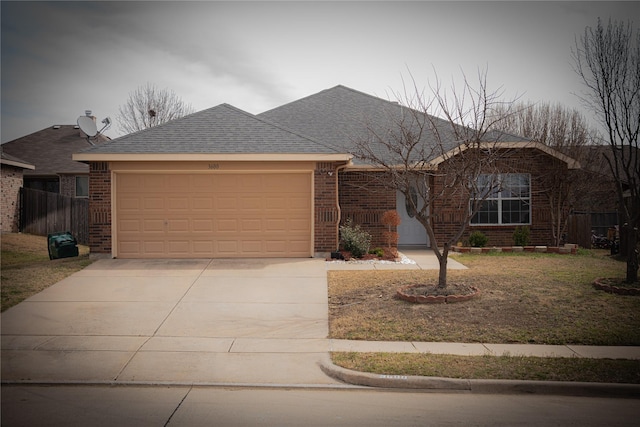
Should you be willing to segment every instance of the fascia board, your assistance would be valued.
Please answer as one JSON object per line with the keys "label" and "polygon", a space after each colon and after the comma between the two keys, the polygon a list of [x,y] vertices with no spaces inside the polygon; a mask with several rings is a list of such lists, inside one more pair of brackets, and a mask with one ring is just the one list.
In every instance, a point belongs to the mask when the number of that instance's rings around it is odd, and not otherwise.
{"label": "fascia board", "polygon": [[309,154],[305,153],[295,154],[269,153],[243,154],[220,154],[198,153],[167,153],[147,154],[135,153],[137,154],[107,153],[77,153],[72,155],[72,159],[76,161],[87,162],[116,161],[221,161],[310,161],[321,162],[344,161],[349,161],[354,157],[350,154]]}

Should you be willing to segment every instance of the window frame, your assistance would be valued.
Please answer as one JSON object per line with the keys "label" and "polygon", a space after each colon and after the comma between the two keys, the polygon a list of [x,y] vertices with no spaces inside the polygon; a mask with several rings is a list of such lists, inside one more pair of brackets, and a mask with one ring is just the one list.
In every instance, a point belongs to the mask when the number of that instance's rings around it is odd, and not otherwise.
{"label": "window frame", "polygon": [[[485,178],[486,177],[497,176],[500,185],[498,189],[491,190],[491,194],[485,197],[481,197],[477,200],[479,204],[479,208],[471,218],[469,224],[472,226],[484,227],[499,226],[514,226],[531,225],[532,216],[531,177],[531,173],[505,173],[496,175],[488,174],[480,174],[477,179],[484,179],[489,183],[494,180]],[[520,212],[521,215],[526,210],[505,211],[504,205],[514,201],[524,203],[528,207],[527,218],[527,222],[503,222],[505,212]],[[523,186],[520,178],[514,179],[515,183],[521,185],[505,186],[502,184],[509,181],[509,177],[522,176],[526,177],[527,187],[527,195],[525,196],[523,192]],[[495,215],[497,222],[474,222],[480,214],[485,214],[489,220]],[[496,209],[486,210],[482,210],[483,205],[492,203],[496,205]],[[472,212],[474,199],[470,197],[469,206],[470,212]],[[484,193],[490,191],[485,188],[478,189]],[[510,194],[511,193],[516,193],[516,195]]]}
{"label": "window frame", "polygon": [[[74,181],[75,185],[74,194],[75,194],[75,198],[88,198],[89,196],[89,177],[84,175],[76,175]],[[86,195],[83,194],[81,195],[78,194],[78,190],[79,186],[80,188],[82,187],[78,185],[78,179],[84,179],[86,183]]]}

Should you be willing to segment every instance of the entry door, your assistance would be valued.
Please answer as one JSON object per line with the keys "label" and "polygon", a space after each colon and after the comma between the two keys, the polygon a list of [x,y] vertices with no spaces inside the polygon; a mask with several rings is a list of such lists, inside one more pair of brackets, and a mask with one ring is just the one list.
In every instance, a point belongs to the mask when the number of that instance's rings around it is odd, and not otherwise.
{"label": "entry door", "polygon": [[[415,213],[410,211],[407,201],[403,193],[398,190],[396,198],[397,204],[396,210],[399,214],[401,219],[401,223],[398,227],[399,241],[399,246],[410,246],[412,245],[429,246],[429,240],[425,229],[419,221],[415,217]],[[418,199],[417,191],[413,192],[414,200]]]}

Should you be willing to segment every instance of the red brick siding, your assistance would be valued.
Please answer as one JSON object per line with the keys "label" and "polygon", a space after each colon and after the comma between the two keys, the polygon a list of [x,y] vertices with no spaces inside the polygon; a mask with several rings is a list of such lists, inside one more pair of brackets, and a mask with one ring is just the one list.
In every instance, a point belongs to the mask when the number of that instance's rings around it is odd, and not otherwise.
{"label": "red brick siding", "polygon": [[[551,245],[553,241],[551,229],[551,217],[549,205],[544,191],[544,185],[540,178],[559,168],[567,169],[566,164],[557,159],[533,149],[510,150],[498,164],[498,168],[505,173],[529,173],[531,177],[531,208],[530,241],[531,245]],[[459,192],[456,196],[438,198],[434,203],[431,210],[436,237],[440,245],[449,239],[455,233],[468,206],[468,193]],[[465,241],[474,230],[479,230],[489,238],[488,245],[493,246],[510,246],[514,244],[513,236],[516,226],[475,226],[469,225],[461,240]],[[441,191],[443,178],[434,178],[435,191]],[[441,165],[441,170],[446,171],[446,165]]]}
{"label": "red brick siding", "polygon": [[14,166],[2,164],[1,169],[1,184],[0,227],[2,232],[18,232],[20,208],[19,197],[20,188],[23,186],[23,169]]}
{"label": "red brick siding", "polygon": [[314,174],[314,203],[315,207],[314,218],[314,252],[321,253],[336,251],[338,244],[338,221],[339,213],[337,204],[336,185],[337,176],[336,169],[340,164],[327,162],[318,162]]}
{"label": "red brick siding", "polygon": [[112,242],[111,235],[112,231],[111,220],[111,173],[108,162],[91,162],[90,167],[89,190],[89,244],[91,253],[105,253],[110,254],[112,250]]}
{"label": "red brick siding", "polygon": [[339,184],[341,214],[341,224],[350,219],[372,235],[372,247],[386,246],[386,242],[383,236],[383,232],[388,230],[381,222],[382,215],[386,210],[396,210],[396,191],[384,185],[384,172],[345,171],[340,173]]}

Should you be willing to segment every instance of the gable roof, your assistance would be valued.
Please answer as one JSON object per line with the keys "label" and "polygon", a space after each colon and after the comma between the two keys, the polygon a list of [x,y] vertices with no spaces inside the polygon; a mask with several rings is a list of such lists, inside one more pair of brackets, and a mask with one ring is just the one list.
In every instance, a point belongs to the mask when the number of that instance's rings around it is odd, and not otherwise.
{"label": "gable roof", "polygon": [[351,157],[313,139],[227,104],[222,104],[217,106],[147,129],[115,139],[105,144],[90,148],[74,155],[74,159],[83,161],[102,160],[133,160],[137,159],[160,160],[192,160],[223,159],[236,160],[258,158],[265,159],[272,155],[272,159],[285,159],[287,155],[297,155],[296,159],[315,158],[319,156],[333,156],[342,160],[347,160]]}
{"label": "gable roof", "polygon": [[[401,122],[410,129],[418,130],[416,118],[429,121],[434,127],[438,136],[433,132],[421,132],[421,145],[426,148],[420,155],[427,154],[427,159],[415,157],[415,161],[434,160],[445,153],[449,153],[461,144],[452,125],[449,121],[414,110],[400,104],[370,95],[344,86],[339,85],[262,113],[258,116],[280,124],[321,141],[337,149],[355,154],[358,150],[358,143],[372,140],[372,134],[385,136],[397,131]],[[492,131],[485,134],[483,140],[489,143],[529,144],[531,140],[515,135],[502,132]],[[377,151],[378,155],[385,156],[384,147],[380,144],[369,144],[369,148]],[[456,125],[456,130],[460,133],[471,129]],[[435,151],[427,147],[439,147]],[[362,160],[354,163],[362,165]]]}
{"label": "gable roof", "polygon": [[[89,174],[89,169],[87,165],[73,160],[71,155],[90,146],[78,127],[74,125],[55,125],[5,143],[1,145],[3,153],[9,154],[35,166],[35,170],[25,170],[24,176],[54,176],[60,174]],[[99,145],[104,139],[95,142]]]}

